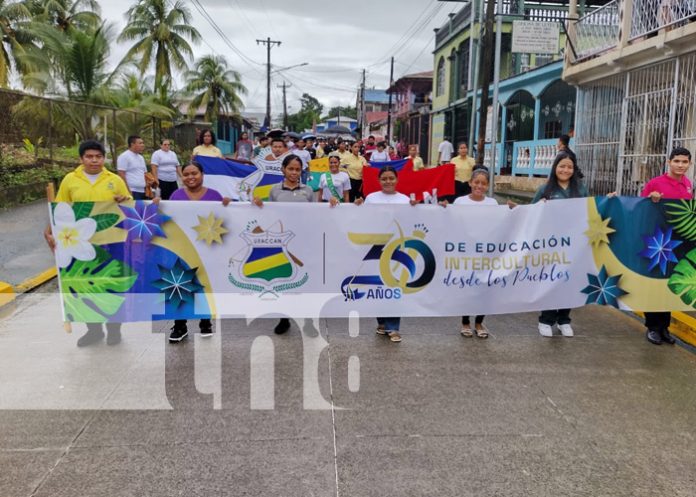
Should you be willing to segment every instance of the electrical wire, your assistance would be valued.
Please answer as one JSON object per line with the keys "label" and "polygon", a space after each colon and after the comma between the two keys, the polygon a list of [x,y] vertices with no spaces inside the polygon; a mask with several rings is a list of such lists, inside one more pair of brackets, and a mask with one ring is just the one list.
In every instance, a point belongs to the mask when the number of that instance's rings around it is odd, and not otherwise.
{"label": "electrical wire", "polygon": [[262,75],[264,74],[254,65],[265,65],[251,59],[247,56],[239,49],[231,41],[220,28],[201,3],[200,0],[191,0],[194,6],[230,49],[234,52],[248,65],[256,72]]}

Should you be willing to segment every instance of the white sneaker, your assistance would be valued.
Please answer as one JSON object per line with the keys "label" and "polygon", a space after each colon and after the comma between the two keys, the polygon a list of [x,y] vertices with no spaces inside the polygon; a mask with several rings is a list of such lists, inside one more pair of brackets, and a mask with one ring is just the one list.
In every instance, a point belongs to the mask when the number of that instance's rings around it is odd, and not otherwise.
{"label": "white sneaker", "polygon": [[561,332],[564,337],[572,337],[574,336],[574,332],[570,324],[559,324],[558,327],[559,331]]}
{"label": "white sneaker", "polygon": [[553,330],[551,326],[546,324],[540,323],[539,322],[538,327],[539,333],[543,336],[548,337],[552,337],[553,335]]}

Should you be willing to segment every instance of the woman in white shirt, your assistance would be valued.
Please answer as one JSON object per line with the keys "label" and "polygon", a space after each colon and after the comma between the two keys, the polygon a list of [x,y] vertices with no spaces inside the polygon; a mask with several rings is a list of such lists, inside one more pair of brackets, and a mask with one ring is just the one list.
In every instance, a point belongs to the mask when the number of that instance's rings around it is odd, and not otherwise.
{"label": "woman in white shirt", "polygon": [[160,196],[162,200],[168,200],[173,192],[178,189],[177,179],[181,177],[181,166],[176,153],[171,150],[171,143],[169,139],[163,139],[161,143],[161,148],[153,153],[151,160],[151,167],[152,173],[159,185],[160,189]]}
{"label": "woman in white shirt", "polygon": [[[381,191],[371,193],[365,199],[359,198],[355,200],[355,205],[368,204],[409,204],[413,206],[417,204],[416,200],[396,191],[398,177],[396,169],[392,166],[382,166],[379,172],[378,178],[381,186]],[[377,325],[376,334],[388,336],[392,342],[401,342],[401,337],[399,333],[400,325],[400,317],[377,317],[378,327]]]}
{"label": "woman in white shirt", "polygon": [[[471,193],[457,198],[454,202],[454,205],[481,206],[482,205],[498,205],[497,201],[493,198],[487,196],[489,185],[489,171],[484,166],[473,170],[469,183],[471,188]],[[488,329],[483,325],[484,315],[476,315],[474,331],[470,326],[470,316],[462,316],[462,325],[461,334],[465,337],[472,337],[474,332],[478,338],[488,338]]]}
{"label": "woman in white shirt", "polygon": [[338,155],[329,155],[329,172],[323,173],[320,179],[319,185],[319,189],[317,193],[319,201],[328,202],[333,206],[339,203],[349,203],[349,193],[351,188],[350,179],[347,173],[340,170],[340,159]]}
{"label": "woman in white shirt", "polygon": [[384,141],[377,143],[377,149],[373,151],[370,157],[370,162],[388,162],[391,160],[389,154],[386,150],[386,145]]}

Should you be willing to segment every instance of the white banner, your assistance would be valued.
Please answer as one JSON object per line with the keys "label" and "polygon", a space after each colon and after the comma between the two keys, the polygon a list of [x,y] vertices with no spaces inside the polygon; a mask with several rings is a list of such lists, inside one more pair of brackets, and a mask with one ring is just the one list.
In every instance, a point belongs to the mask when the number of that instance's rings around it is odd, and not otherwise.
{"label": "white banner", "polygon": [[[568,199],[510,209],[505,206],[476,207],[460,206],[347,205],[267,203],[262,209],[251,205],[202,202],[162,202],[159,207],[145,202],[125,205],[96,204],[89,213],[81,203],[71,206],[102,225],[87,242],[97,250],[71,254],[59,244],[57,252],[67,320],[95,320],[94,308],[105,318],[121,321],[191,317],[206,314],[222,316],[285,314],[297,317],[346,317],[355,310],[362,316],[438,316],[509,313],[582,306],[587,303],[609,304],[624,309],[650,310],[693,309],[696,302],[696,250],[688,219],[670,214],[670,209],[688,209],[690,202],[656,206],[644,199]],[[71,220],[62,213],[62,225],[53,225],[57,240]],[[157,312],[142,303],[148,295],[157,301]],[[661,250],[650,250],[656,239],[663,245]],[[119,218],[109,226],[104,214]],[[104,283],[98,290],[88,278]],[[59,204],[61,212],[70,206]]]}

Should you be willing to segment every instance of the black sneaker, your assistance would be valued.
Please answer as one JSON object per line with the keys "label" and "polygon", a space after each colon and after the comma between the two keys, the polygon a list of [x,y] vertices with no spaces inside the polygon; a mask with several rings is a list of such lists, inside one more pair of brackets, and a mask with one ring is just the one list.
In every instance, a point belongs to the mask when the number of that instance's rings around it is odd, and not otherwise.
{"label": "black sneaker", "polygon": [[188,334],[187,326],[185,322],[181,324],[177,322],[171,329],[171,333],[169,337],[169,343],[176,343],[182,341]]}
{"label": "black sneaker", "polygon": [[290,320],[287,318],[281,318],[279,322],[274,329],[274,333],[277,334],[283,334],[287,332],[290,328]]}
{"label": "black sneaker", "polygon": [[211,337],[213,334],[212,324],[210,319],[201,319],[200,322],[199,326],[200,332],[201,337],[208,338],[206,337]]}
{"label": "black sneaker", "polygon": [[88,327],[88,331],[81,337],[77,341],[77,347],[83,347],[91,345],[100,342],[104,337],[104,333],[102,329],[102,325],[98,323],[98,326]]}
{"label": "black sneaker", "polygon": [[659,345],[663,343],[662,337],[660,332],[655,330],[652,330],[648,329],[646,333],[646,337],[648,341],[656,345]]}
{"label": "black sneaker", "polygon": [[660,335],[663,342],[672,345],[676,343],[676,341],[674,337],[670,334],[668,329],[666,328],[665,328],[660,330]]}

